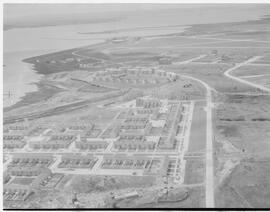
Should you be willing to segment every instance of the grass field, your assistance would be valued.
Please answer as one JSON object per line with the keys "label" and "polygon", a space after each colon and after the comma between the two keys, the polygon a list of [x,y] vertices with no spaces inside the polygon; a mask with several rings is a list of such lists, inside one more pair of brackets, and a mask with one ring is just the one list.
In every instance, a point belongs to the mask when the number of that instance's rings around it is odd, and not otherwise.
{"label": "grass field", "polygon": [[34,178],[19,177],[17,177],[15,178],[11,181],[11,184],[28,185],[31,184],[33,182]]}
{"label": "grass field", "polygon": [[205,180],[205,175],[204,177],[205,169],[205,163],[203,158],[194,158],[196,159],[189,158],[191,159],[187,159],[186,166],[184,182],[184,184],[196,184],[203,183]]}
{"label": "grass field", "polygon": [[211,64],[193,64],[189,65],[180,65],[170,66],[169,69],[170,70],[176,73],[180,74],[189,75],[202,80],[207,83],[211,87],[215,89],[220,92],[252,92],[256,91],[256,89],[252,87],[238,82],[232,79],[230,79],[222,74],[230,67],[229,65]]}
{"label": "grass field", "polygon": [[196,102],[195,105],[194,109],[192,122],[191,127],[190,138],[188,151],[191,152],[195,152],[202,151],[205,149],[206,141],[206,114],[203,107],[205,107],[205,102]]}
{"label": "grass field", "polygon": [[268,66],[247,66],[249,65],[241,67],[231,73],[235,76],[240,76],[238,77],[244,76],[255,75],[259,75],[270,74],[270,67]]}
{"label": "grass field", "polygon": [[270,88],[270,75],[266,76],[262,76],[262,77],[251,78],[247,79],[247,80],[257,84],[260,85],[261,85],[267,88]]}
{"label": "grass field", "polygon": [[269,184],[270,178],[270,162],[269,158],[259,160],[242,162],[231,175],[227,180],[224,187],[217,192],[217,196],[216,200],[219,207],[226,207],[230,208],[235,207],[244,207],[248,208],[252,207],[257,208],[269,208],[270,206],[269,200],[270,190]]}

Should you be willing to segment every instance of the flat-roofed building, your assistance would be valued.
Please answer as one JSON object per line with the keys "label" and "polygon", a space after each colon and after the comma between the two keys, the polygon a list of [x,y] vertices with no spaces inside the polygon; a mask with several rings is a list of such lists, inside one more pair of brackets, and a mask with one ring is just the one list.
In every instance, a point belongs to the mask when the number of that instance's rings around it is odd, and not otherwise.
{"label": "flat-roofed building", "polygon": [[125,123],[140,123],[144,124],[142,123],[146,124],[147,123],[149,119],[148,120],[148,116],[132,115],[134,116],[127,116],[124,122]]}
{"label": "flat-roofed building", "polygon": [[64,132],[67,132],[71,134],[81,133],[82,132],[89,131],[93,129],[94,129],[94,124],[88,123],[90,124],[78,124],[70,125],[66,127],[66,131]]}
{"label": "flat-roofed building", "polygon": [[84,156],[76,154],[64,154],[66,155],[62,155],[61,161],[58,165],[58,168],[90,168],[90,170],[94,166],[98,159],[92,155],[88,155]]}
{"label": "flat-roofed building", "polygon": [[103,160],[101,164],[101,168],[104,169],[145,169],[149,164],[151,160],[150,158],[142,156],[127,156],[116,155],[112,156],[104,156]]}
{"label": "flat-roofed building", "polygon": [[139,115],[148,115],[148,116],[153,114],[158,113],[159,109],[157,108],[137,108],[136,110],[136,114]]}
{"label": "flat-roofed building", "polygon": [[115,141],[113,147],[114,145],[114,149],[119,150],[154,150],[156,145],[156,143],[151,141],[150,142],[142,141],[123,140],[117,140],[119,141]]}
{"label": "flat-roofed building", "polygon": [[[19,170],[19,167],[16,174],[15,172],[15,176],[10,183],[4,185],[3,194],[4,200],[7,201],[25,201],[28,197],[30,194],[34,193],[34,191],[40,187],[41,182],[42,182],[52,174],[49,168],[43,168],[41,172],[37,172],[32,168],[28,167],[27,170],[25,167],[21,169],[23,170]],[[21,176],[26,176],[24,177]]]}
{"label": "flat-roofed building", "polygon": [[137,98],[136,101],[136,106],[138,107],[149,108],[153,108],[160,107],[161,105],[161,101],[159,99],[155,98],[145,97],[140,97],[142,98]]}
{"label": "flat-roofed building", "polygon": [[3,147],[4,149],[8,149],[23,148],[26,144],[26,142],[23,135],[18,135],[4,134],[3,139]]}
{"label": "flat-roofed building", "polygon": [[24,125],[7,125],[9,126],[4,126],[4,132],[9,132],[16,131],[23,132],[28,130],[28,126]]}
{"label": "flat-roofed building", "polygon": [[32,167],[20,166],[14,166],[16,167],[11,167],[8,169],[8,173],[9,172],[11,176],[28,176],[26,177],[37,176],[39,175],[43,172],[50,172],[50,170],[48,168],[44,167],[35,167],[37,166]]}
{"label": "flat-roofed building", "polygon": [[124,140],[138,141],[142,141],[145,140],[145,137],[143,133],[137,132],[139,133],[135,132],[130,133],[128,132],[121,132],[119,135],[119,139],[118,139],[119,141]]}
{"label": "flat-roofed building", "polygon": [[168,159],[165,157],[157,157],[137,156],[131,156],[121,155],[117,154],[119,155],[104,156],[103,160],[100,166],[101,169],[130,169],[135,171],[136,170],[141,170],[143,171],[143,175],[151,175],[164,176],[167,174],[168,164]]}
{"label": "flat-roofed building", "polygon": [[71,143],[76,140],[76,136],[72,134],[55,134],[51,136],[50,136],[48,140],[38,140],[29,142],[29,146],[34,149],[59,149],[68,148]]}
{"label": "flat-roofed building", "polygon": [[148,122],[146,123],[122,123],[120,126],[120,130],[132,133],[135,132],[140,132],[146,134],[150,132],[151,128],[151,124]]}
{"label": "flat-roofed building", "polygon": [[27,166],[31,167],[38,166],[47,167],[51,165],[53,161],[53,158],[51,154],[41,153],[16,153],[18,154],[14,154],[11,162],[9,165],[9,167],[16,166]]}
{"label": "flat-roofed building", "polygon": [[5,185],[4,184],[3,193],[3,200],[8,201],[24,201],[28,198],[31,193],[33,193],[33,189],[27,185],[26,185],[9,184]]}
{"label": "flat-roofed building", "polygon": [[85,138],[81,138],[80,140],[75,142],[76,149],[77,148],[81,150],[103,150],[107,148],[108,144],[109,143],[103,140],[88,140]]}

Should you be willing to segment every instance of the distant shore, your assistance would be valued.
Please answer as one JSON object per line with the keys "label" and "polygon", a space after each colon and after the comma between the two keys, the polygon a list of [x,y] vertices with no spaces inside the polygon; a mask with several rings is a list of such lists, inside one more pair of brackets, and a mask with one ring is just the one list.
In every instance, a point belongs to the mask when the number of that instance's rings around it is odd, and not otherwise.
{"label": "distant shore", "polygon": [[[233,24],[236,25],[240,23],[256,23],[262,21],[266,21],[270,19],[269,15],[264,17],[262,18],[257,20],[240,22],[224,23],[204,24],[196,24],[184,26],[181,26],[186,29],[182,32],[177,33],[161,34],[151,36],[150,37],[156,38],[154,37],[172,36],[183,36],[196,35],[202,33],[208,32],[211,29],[220,28],[220,27]],[[36,82],[35,84],[37,85],[38,89],[37,91],[31,92],[26,93],[25,96],[22,97],[20,101],[19,101],[13,105],[4,108],[4,111],[9,111],[19,107],[28,105],[38,101],[42,99],[43,98],[35,98],[39,96],[41,97],[48,98],[52,96],[59,91],[57,91],[53,89],[45,89],[41,82]],[[109,41],[104,40],[103,42],[100,42],[75,48],[67,49],[68,50],[57,51],[53,53],[49,53],[48,55],[55,54],[63,52],[67,52],[74,51],[81,48],[91,47],[95,47],[103,44],[107,45],[105,44]],[[33,70],[42,75],[46,75],[46,70],[38,68],[35,67],[35,63],[32,61],[39,57],[47,55],[45,54],[46,55],[41,55],[29,58],[26,58],[22,60],[23,62],[33,64],[34,66]],[[95,32],[98,33],[111,32],[109,31],[103,31],[99,32]],[[37,96],[32,99],[31,100],[31,96]],[[128,29],[132,31],[133,27]],[[138,27],[133,29],[138,29]],[[145,36],[145,37],[149,37],[149,36]]]}

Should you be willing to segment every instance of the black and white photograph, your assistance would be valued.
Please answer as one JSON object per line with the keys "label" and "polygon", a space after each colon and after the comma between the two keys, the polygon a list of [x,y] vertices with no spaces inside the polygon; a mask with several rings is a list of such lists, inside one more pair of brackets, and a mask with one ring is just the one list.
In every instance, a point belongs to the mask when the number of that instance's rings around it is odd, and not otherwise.
{"label": "black and white photograph", "polygon": [[97,209],[116,210],[124,209],[128,210],[223,209],[270,209],[270,3],[230,3],[144,2],[78,2],[74,1],[24,2],[2,2],[3,19],[2,66],[2,122],[2,146],[3,210],[92,210]]}

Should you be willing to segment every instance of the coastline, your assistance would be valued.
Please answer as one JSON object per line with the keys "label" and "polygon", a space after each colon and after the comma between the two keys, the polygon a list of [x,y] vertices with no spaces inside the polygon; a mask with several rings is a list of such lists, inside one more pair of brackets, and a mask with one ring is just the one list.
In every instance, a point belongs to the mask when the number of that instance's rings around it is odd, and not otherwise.
{"label": "coastline", "polygon": [[11,105],[9,105],[3,108],[3,112],[8,112],[14,109],[32,104],[49,98],[62,91],[60,89],[49,85],[45,85],[42,81],[42,77],[52,73],[46,73],[46,70],[38,69],[35,64],[31,61],[39,57],[48,55],[57,54],[61,53],[66,52],[74,51],[81,48],[92,47],[105,44],[108,42],[106,41],[105,41],[97,43],[86,46],[82,46],[70,49],[63,50],[59,51],[55,51],[51,53],[48,53],[39,55],[32,57],[26,58],[21,60],[21,62],[26,63],[31,65],[31,71],[37,73],[35,74],[41,75],[41,79],[36,82],[29,83],[32,85],[36,85],[37,90],[29,92],[25,92],[24,96],[20,97],[18,101]]}
{"label": "coastline", "polygon": [[269,21],[270,19],[270,15],[265,15],[255,20],[239,21],[232,22],[218,23],[199,24],[195,24],[188,26],[189,27],[185,30],[186,31],[180,34],[182,35],[188,36],[192,35],[196,35],[196,33],[201,33],[201,29],[202,30],[206,32],[210,32],[208,30],[212,28],[217,29],[215,30],[220,30],[220,27],[227,27],[225,26],[232,27],[230,26],[235,25],[242,24],[240,25],[247,24],[257,24],[255,23],[260,22]]}
{"label": "coastline", "polygon": [[[182,25],[183,29],[183,32],[175,33],[163,34],[159,34],[151,36],[140,36],[143,38],[151,37],[156,38],[154,37],[171,36],[178,36],[195,35],[197,34],[212,28],[218,29],[221,27],[233,24],[233,25],[242,24],[256,23],[262,21],[269,21],[270,16],[264,16],[256,20],[250,20],[241,22],[221,23],[210,23],[200,24],[186,25]],[[56,89],[51,89],[45,88],[41,78],[39,81],[34,83],[37,87],[37,91],[30,92],[26,92],[24,96],[20,97],[20,100],[14,104],[6,107],[4,107],[4,112],[10,111],[19,107],[28,105],[36,102],[41,100],[45,98],[49,98],[60,91]],[[70,53],[71,51],[75,51],[79,49],[93,47],[93,48],[108,44],[109,42],[108,40],[104,40],[101,42],[95,43],[88,45],[79,46],[74,48],[57,51],[23,59],[22,62],[27,63],[33,65],[32,71],[34,71],[38,74],[44,76],[48,74],[61,72],[57,70],[53,72],[47,72],[47,69],[35,67],[37,63],[33,62],[33,61],[42,56],[43,57],[47,55],[59,54],[64,53]],[[38,95],[41,98],[37,98]]]}
{"label": "coastline", "polygon": [[8,112],[14,109],[21,108],[19,107],[27,106],[34,103],[45,100],[62,91],[61,90],[61,89],[48,85],[43,84],[42,81],[40,81],[32,84],[35,84],[37,87],[37,91],[27,92],[24,96],[20,98],[20,101],[19,101],[14,104],[10,106],[6,107],[3,108],[3,112]]}

